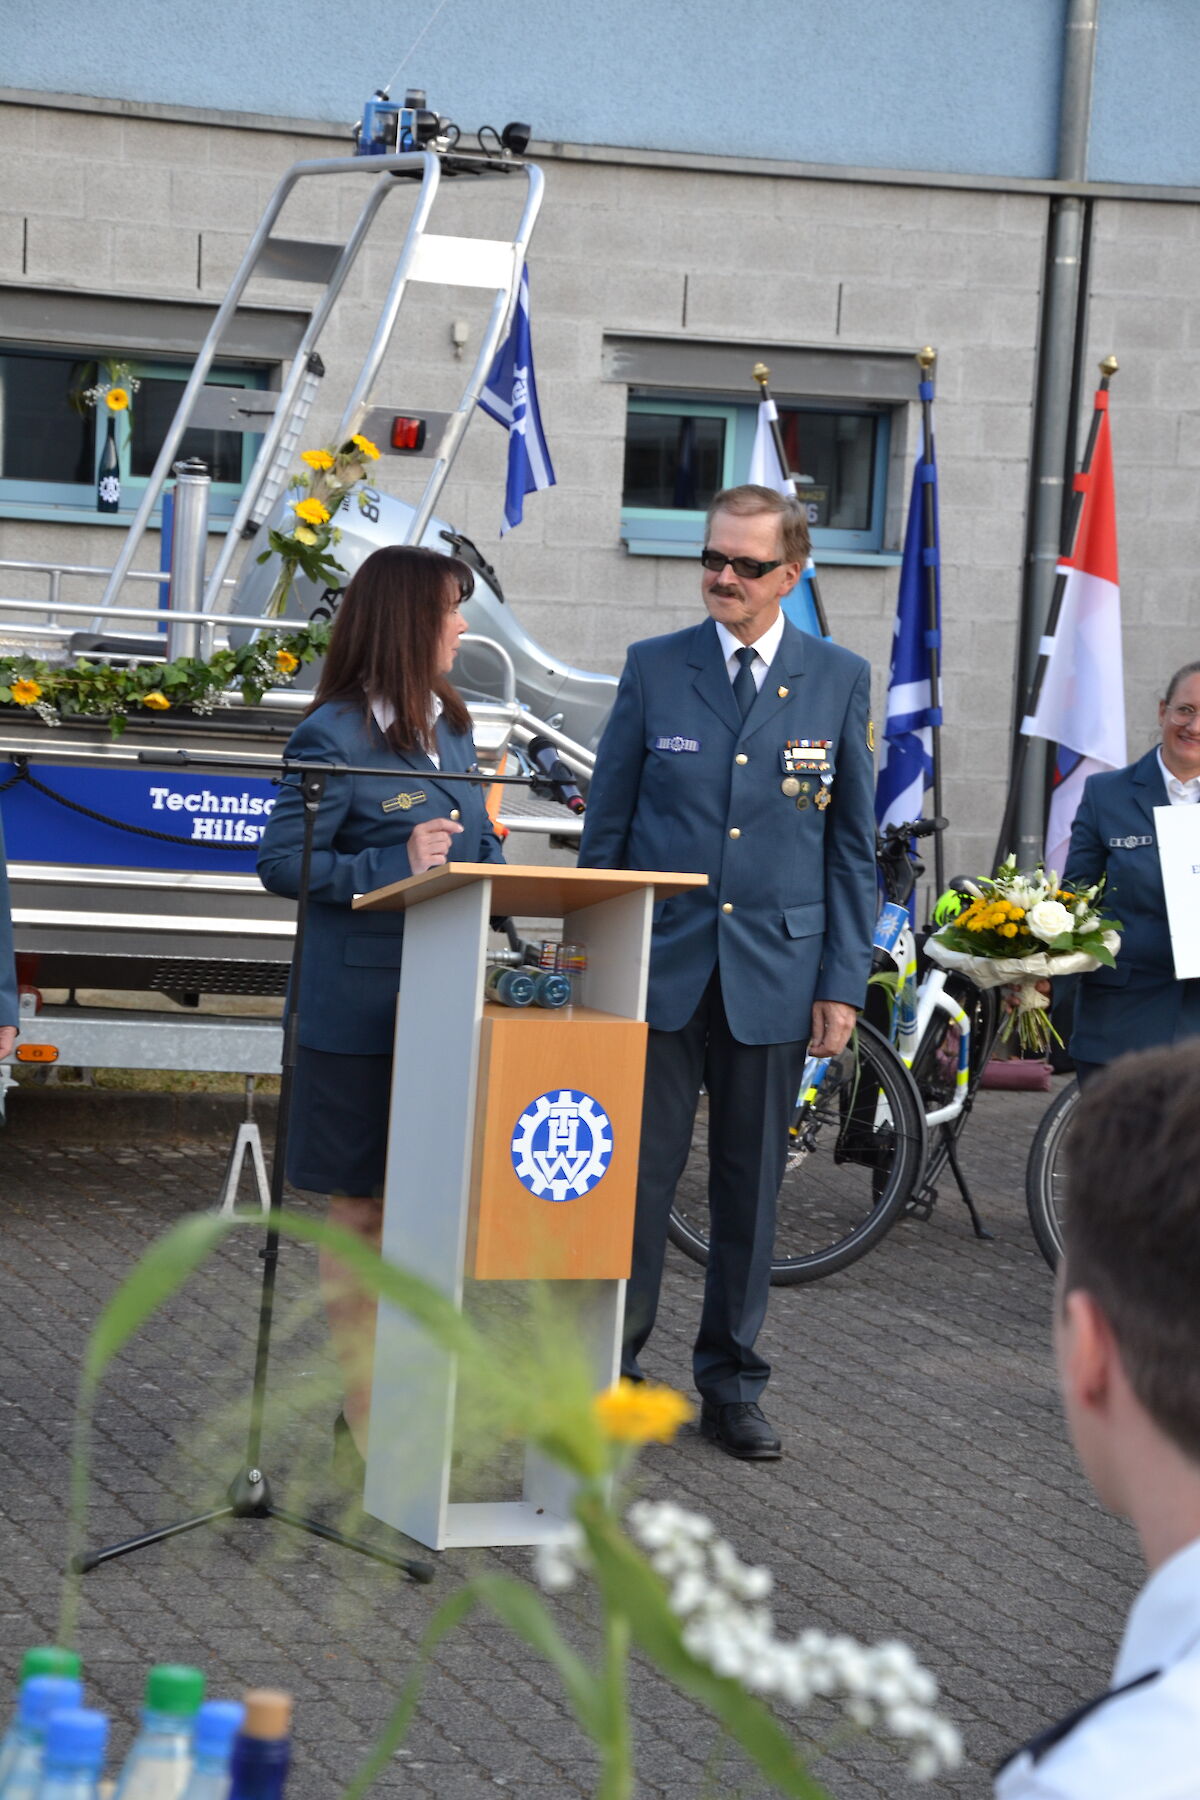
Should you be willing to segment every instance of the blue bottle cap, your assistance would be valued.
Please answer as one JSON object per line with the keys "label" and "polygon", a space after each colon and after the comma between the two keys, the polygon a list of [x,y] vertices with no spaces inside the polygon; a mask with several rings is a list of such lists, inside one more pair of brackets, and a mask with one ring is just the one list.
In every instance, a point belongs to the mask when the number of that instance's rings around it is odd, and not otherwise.
{"label": "blue bottle cap", "polygon": [[44,1767],[62,1770],[98,1770],[103,1763],[108,1733],[108,1718],[101,1712],[80,1708],[53,1711],[47,1719],[44,1759]]}
{"label": "blue bottle cap", "polygon": [[47,1717],[53,1711],[80,1708],[82,1701],[82,1682],[71,1677],[52,1675],[37,1675],[27,1678],[20,1691],[19,1710],[19,1722],[22,1727],[37,1732],[44,1730]]}
{"label": "blue bottle cap", "polygon": [[196,1715],[194,1731],[194,1753],[196,1758],[227,1759],[235,1736],[241,1728],[245,1714],[245,1706],[238,1701],[212,1700],[203,1703]]}

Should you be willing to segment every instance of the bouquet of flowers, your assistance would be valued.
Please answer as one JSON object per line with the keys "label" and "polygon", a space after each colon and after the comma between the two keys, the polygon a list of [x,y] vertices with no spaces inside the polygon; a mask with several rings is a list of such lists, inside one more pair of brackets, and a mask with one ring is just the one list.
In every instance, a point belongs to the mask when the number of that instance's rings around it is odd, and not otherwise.
{"label": "bouquet of flowers", "polygon": [[[350,488],[366,479],[369,464],[379,459],[379,449],[364,436],[356,434],[339,447],[307,450],[300,456],[308,471],[293,476],[288,489],[297,496],[290,502],[294,520],[288,531],[273,529],[268,532],[269,548],[256,559],[263,564],[274,553],[282,558],[282,567],[266,609],[269,617],[281,616],[298,569],[315,583],[337,586],[346,571],[331,552],[342,536],[333,519],[348,499]],[[366,496],[359,495],[359,502],[362,507]]]}
{"label": "bouquet of flowers", "polygon": [[966,892],[944,895],[935,909],[934,919],[941,928],[926,941],[925,953],[940,966],[962,972],[979,987],[1009,986],[1011,1009],[1001,1034],[1006,1040],[1016,1027],[1022,1048],[1044,1053],[1051,1039],[1062,1042],[1049,1019],[1049,999],[1038,984],[1053,976],[1087,972],[1102,964],[1113,966],[1120,943],[1120,923],[1099,911],[1104,882],[1076,890],[1061,887],[1056,872],[1038,867],[1031,875],[1018,873],[1015,857],[1010,857],[991,880],[964,883]]}

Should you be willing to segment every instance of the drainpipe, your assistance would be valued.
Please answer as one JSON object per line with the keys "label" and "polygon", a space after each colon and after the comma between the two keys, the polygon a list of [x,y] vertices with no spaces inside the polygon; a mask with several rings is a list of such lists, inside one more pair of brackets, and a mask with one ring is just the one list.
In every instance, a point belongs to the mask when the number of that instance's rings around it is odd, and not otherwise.
{"label": "drainpipe", "polygon": [[[1086,310],[1081,304],[1080,271],[1085,249],[1088,202],[1077,196],[1058,196],[1051,203],[1041,324],[1027,537],[1014,716],[1010,808],[1016,822],[1007,848],[1015,850],[1020,867],[1036,862],[1043,855],[1046,796],[1050,749],[1046,740],[1021,736],[1019,730],[1049,612],[1062,542],[1074,439],[1071,407],[1078,336]],[[1086,179],[1099,0],[1067,0],[1056,178],[1082,184]]]}

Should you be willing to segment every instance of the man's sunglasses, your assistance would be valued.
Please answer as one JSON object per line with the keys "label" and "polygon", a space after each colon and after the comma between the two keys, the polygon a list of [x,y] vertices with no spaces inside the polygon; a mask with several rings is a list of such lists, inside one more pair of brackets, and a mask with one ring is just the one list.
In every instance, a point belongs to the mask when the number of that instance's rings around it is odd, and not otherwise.
{"label": "man's sunglasses", "polygon": [[721,573],[728,564],[736,575],[744,579],[758,579],[781,566],[784,559],[772,561],[760,561],[743,556],[729,557],[706,547],[700,554],[701,565],[709,572]]}

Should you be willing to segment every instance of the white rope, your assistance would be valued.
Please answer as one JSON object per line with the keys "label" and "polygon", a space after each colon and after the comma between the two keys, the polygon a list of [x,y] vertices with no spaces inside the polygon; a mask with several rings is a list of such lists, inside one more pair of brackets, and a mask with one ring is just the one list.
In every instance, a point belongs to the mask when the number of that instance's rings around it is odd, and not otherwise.
{"label": "white rope", "polygon": [[385,86],[384,91],[390,94],[398,75],[420,44],[447,3],[447,0],[439,0],[433,12],[417,37],[406,52]]}

